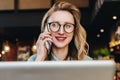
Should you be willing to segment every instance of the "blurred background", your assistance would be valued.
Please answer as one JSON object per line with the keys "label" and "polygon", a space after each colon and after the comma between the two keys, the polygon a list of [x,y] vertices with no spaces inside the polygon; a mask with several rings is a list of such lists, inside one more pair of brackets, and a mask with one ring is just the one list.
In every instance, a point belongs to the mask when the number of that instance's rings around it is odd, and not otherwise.
{"label": "blurred background", "polygon": [[[36,48],[35,44],[38,37],[40,33],[40,27],[42,18],[49,8],[53,5],[55,1],[60,1],[58,0],[0,0],[0,61],[26,61],[31,55],[36,54]],[[87,43],[88,41],[90,47],[89,52],[89,57],[90,55],[93,59],[98,60],[102,59],[103,60],[108,60],[112,59],[116,61],[116,62],[120,62],[120,43],[119,39],[115,40],[115,30],[117,26],[116,25],[117,22],[120,18],[120,0],[64,0],[72,3],[76,5],[80,10],[82,15],[81,22],[80,22],[84,27],[87,33]]]}

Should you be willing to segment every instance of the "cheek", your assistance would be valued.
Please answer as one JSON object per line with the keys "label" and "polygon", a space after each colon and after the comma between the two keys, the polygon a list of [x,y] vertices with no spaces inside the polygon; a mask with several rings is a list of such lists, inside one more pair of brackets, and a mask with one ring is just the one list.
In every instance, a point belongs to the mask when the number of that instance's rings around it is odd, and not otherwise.
{"label": "cheek", "polygon": [[55,38],[56,33],[51,32],[52,39],[53,38]]}
{"label": "cheek", "polygon": [[67,42],[70,43],[73,38],[74,34],[74,32],[66,35],[67,37]]}
{"label": "cheek", "polygon": [[67,35],[70,41],[73,39],[74,34],[73,33],[68,35]]}

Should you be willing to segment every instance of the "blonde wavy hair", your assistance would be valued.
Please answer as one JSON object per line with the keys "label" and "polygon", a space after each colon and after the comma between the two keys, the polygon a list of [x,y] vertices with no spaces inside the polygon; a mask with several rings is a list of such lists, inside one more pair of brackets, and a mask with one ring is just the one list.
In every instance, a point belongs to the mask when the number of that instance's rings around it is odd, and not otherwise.
{"label": "blonde wavy hair", "polygon": [[41,28],[41,32],[43,32],[47,24],[47,21],[48,19],[52,14],[53,13],[56,11],[62,10],[70,12],[73,16],[74,18],[75,24],[75,28],[73,40],[72,40],[69,45],[69,49],[68,53],[69,51],[69,56],[70,56],[72,60],[81,60],[83,59],[85,55],[87,55],[89,48],[89,46],[87,42],[86,41],[86,32],[85,30],[80,23],[81,14],[78,8],[74,5],[68,2],[63,1],[59,1],[55,3],[48,11],[44,16],[42,21]]}

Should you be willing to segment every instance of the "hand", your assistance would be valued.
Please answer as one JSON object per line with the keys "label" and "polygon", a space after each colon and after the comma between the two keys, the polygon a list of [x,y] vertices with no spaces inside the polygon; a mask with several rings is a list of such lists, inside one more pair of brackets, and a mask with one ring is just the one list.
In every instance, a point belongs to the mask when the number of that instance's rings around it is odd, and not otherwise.
{"label": "hand", "polygon": [[51,33],[49,32],[44,32],[40,34],[36,44],[37,48],[37,56],[36,61],[44,61],[47,57],[48,54],[47,51],[45,43],[48,41],[53,42],[51,35]]}

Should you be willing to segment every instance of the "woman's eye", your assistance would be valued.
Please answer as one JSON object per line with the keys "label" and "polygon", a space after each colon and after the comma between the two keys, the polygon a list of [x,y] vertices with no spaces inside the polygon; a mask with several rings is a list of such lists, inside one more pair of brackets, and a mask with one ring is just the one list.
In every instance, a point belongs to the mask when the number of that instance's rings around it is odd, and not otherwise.
{"label": "woman's eye", "polygon": [[65,25],[66,28],[70,28],[71,26],[72,25],[67,25],[69,24]]}
{"label": "woman's eye", "polygon": [[57,26],[57,23],[53,23],[52,26],[55,27]]}

